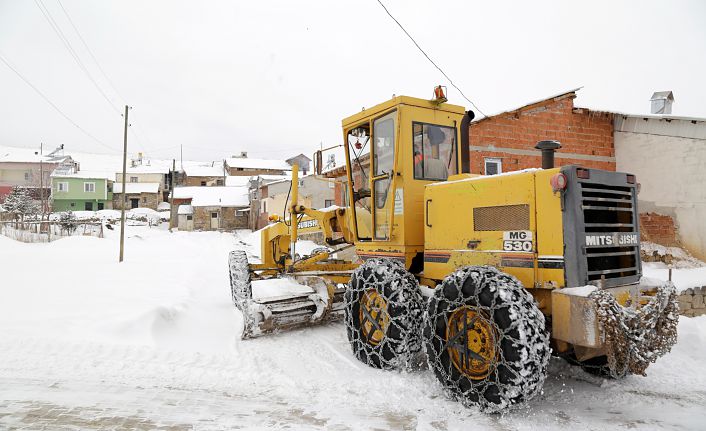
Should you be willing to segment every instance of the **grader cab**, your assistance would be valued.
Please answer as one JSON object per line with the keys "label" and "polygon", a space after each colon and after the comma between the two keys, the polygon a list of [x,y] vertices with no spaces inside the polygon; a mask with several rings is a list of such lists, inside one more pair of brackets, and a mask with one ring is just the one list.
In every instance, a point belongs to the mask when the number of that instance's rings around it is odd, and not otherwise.
{"label": "grader cab", "polygon": [[[249,262],[243,251],[232,251],[229,261],[233,302],[244,313],[244,338],[332,319],[343,315],[353,354],[368,365],[387,369],[405,367],[424,358],[447,390],[467,404],[478,405],[483,411],[499,411],[529,400],[542,388],[551,351],[589,369],[619,378],[629,373],[643,374],[647,366],[669,350],[676,340],[676,300],[673,285],[641,286],[641,272],[636,180],[633,175],[574,166],[553,167],[553,151],[561,146],[555,141],[543,141],[536,146],[543,151],[543,168],[489,176],[470,174],[468,129],[473,113],[446,102],[437,88],[433,101],[399,96],[343,120],[343,139],[346,157],[346,206],[319,210],[298,204],[298,168],[293,169],[288,215],[261,230],[260,262]],[[258,283],[275,278],[291,278],[303,289],[274,298],[257,295]],[[321,231],[327,246],[304,256],[297,253],[297,239],[302,232]],[[354,245],[357,258],[354,262],[337,259],[337,253]]]}

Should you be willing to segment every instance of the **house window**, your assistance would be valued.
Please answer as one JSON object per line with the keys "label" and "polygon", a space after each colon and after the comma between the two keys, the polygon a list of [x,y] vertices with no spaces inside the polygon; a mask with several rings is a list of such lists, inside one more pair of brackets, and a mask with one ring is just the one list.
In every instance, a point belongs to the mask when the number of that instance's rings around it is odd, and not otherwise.
{"label": "house window", "polygon": [[224,181],[221,179],[217,179],[216,181],[216,185],[218,186],[222,186],[224,185]]}
{"label": "house window", "polygon": [[138,177],[135,177],[131,176],[130,178],[130,182],[133,183],[137,183],[138,181]]}
{"label": "house window", "polygon": [[97,209],[100,211],[104,209],[104,203],[100,202],[97,205]]}
{"label": "house window", "polygon": [[89,193],[94,193],[95,191],[95,183],[91,182],[84,182],[84,192]]}
{"label": "house window", "polygon": [[205,181],[201,181],[200,185],[202,186],[206,186],[207,184],[207,182]]}
{"label": "house window", "polygon": [[502,173],[502,162],[500,158],[484,158],[485,171],[485,175],[494,175]]}
{"label": "house window", "polygon": [[91,202],[85,202],[84,210],[85,209],[87,211],[92,211],[93,209],[93,203]]}
{"label": "house window", "polygon": [[328,184],[329,188],[334,189],[335,187],[335,183],[334,181],[330,181]]}
{"label": "house window", "polygon": [[24,180],[26,181],[30,181],[32,179],[32,175],[31,172],[25,172],[24,175]]}
{"label": "house window", "polygon": [[75,205],[76,207],[75,202],[71,202],[70,205],[71,207],[75,207]]}
{"label": "house window", "polygon": [[262,213],[266,213],[267,211],[267,202],[263,200],[262,203],[261,207],[261,211]]}
{"label": "house window", "polygon": [[236,168],[236,171],[242,171],[245,169],[243,168]]}
{"label": "house window", "polygon": [[191,221],[193,218],[193,216],[191,215],[187,215],[186,218],[187,221]]}
{"label": "house window", "polygon": [[330,207],[334,205],[334,200],[330,200],[328,199],[326,200],[325,201],[325,207]]}
{"label": "house window", "polygon": [[69,190],[69,186],[68,182],[58,182],[57,185],[57,192],[68,192]]}
{"label": "house window", "polygon": [[142,198],[142,202],[145,203],[147,202],[147,197],[143,196]]}

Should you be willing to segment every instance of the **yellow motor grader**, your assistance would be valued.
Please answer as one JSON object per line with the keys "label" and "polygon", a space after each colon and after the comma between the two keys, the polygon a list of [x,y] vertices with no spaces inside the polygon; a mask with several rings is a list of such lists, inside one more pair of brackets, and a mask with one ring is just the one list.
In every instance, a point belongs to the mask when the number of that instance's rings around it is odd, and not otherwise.
{"label": "yellow motor grader", "polygon": [[[620,377],[630,373],[643,374],[647,366],[669,350],[676,341],[677,309],[673,284],[651,286],[640,284],[641,271],[636,178],[630,174],[573,166],[553,167],[554,151],[561,146],[557,141],[542,141],[536,145],[542,152],[542,168],[485,176],[470,173],[469,125],[474,113],[448,103],[438,86],[433,100],[399,96],[342,120],[346,165],[346,205],[315,210],[299,203],[298,167],[293,166],[288,214],[261,230],[260,262],[249,262],[244,251],[231,251],[229,262],[233,302],[244,315],[243,338],[343,317],[353,354],[362,362],[384,369],[405,367],[426,356],[430,368],[452,396],[486,411],[499,411],[528,400],[541,390],[551,352],[593,371]],[[257,296],[257,279],[290,278],[306,288],[294,294],[265,298]],[[305,255],[297,254],[297,238],[310,232],[322,232],[327,246]],[[343,248],[355,246],[356,261],[346,261],[336,258]],[[321,152],[315,153],[316,176],[321,176]]]}

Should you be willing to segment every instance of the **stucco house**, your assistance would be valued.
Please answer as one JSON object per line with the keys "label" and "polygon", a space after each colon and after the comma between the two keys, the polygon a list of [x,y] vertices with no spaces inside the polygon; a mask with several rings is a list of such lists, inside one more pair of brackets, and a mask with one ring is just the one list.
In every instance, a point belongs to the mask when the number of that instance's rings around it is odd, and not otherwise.
{"label": "stucco house", "polygon": [[56,212],[63,211],[94,211],[106,209],[111,209],[113,205],[113,182],[110,175],[103,172],[87,171],[82,171],[67,173],[62,173],[55,171],[51,176],[52,198],[52,210]]}

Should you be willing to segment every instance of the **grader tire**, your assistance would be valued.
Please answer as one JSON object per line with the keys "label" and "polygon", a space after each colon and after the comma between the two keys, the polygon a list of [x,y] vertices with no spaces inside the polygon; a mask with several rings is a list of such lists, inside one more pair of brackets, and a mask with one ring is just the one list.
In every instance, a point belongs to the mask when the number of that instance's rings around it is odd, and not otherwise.
{"label": "grader tire", "polygon": [[229,271],[232,299],[235,306],[243,312],[246,300],[251,299],[251,289],[250,285],[251,281],[247,256],[245,251],[239,250],[230,251],[229,258]]}
{"label": "grader tire", "polygon": [[530,400],[540,391],[547,374],[547,367],[550,356],[549,337],[546,329],[544,316],[536,305],[533,298],[521,285],[517,279],[492,267],[482,266],[462,268],[447,276],[428,303],[424,322],[423,339],[430,367],[452,397],[467,405],[475,405],[485,412],[501,412]]}
{"label": "grader tire", "polygon": [[409,368],[421,350],[421,325],[423,313],[423,302],[417,281],[400,263],[387,259],[369,259],[354,271],[345,294],[345,321],[348,339],[354,355],[362,362],[376,368],[386,369]]}

